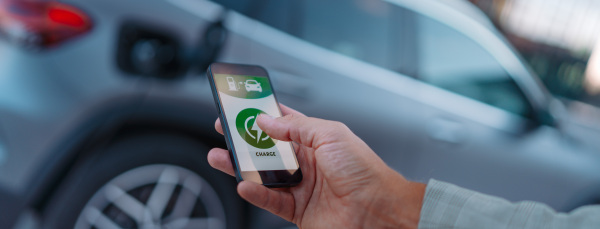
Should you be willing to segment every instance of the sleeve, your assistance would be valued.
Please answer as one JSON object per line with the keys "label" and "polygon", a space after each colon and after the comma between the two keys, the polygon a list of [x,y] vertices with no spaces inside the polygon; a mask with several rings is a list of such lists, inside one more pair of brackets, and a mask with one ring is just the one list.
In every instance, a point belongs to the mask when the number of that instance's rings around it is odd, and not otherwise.
{"label": "sleeve", "polygon": [[600,228],[600,205],[595,205],[580,207],[568,213],[558,213],[545,204],[529,201],[513,203],[503,199],[483,194],[446,183],[431,179],[427,186],[420,217],[419,228],[423,229],[436,228],[488,228],[492,229],[501,228],[522,228],[526,229],[533,228],[568,228],[572,229],[583,228]]}

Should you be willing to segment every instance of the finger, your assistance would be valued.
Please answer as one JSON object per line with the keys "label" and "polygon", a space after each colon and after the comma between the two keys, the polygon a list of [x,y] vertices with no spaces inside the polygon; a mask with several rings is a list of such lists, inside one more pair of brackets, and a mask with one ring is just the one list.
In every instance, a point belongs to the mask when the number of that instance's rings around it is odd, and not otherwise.
{"label": "finger", "polygon": [[223,135],[223,131],[222,126],[220,121],[220,117],[219,119],[218,117],[215,123],[215,127],[216,131],[222,135]]}
{"label": "finger", "polygon": [[262,208],[289,221],[293,220],[294,209],[295,205],[293,197],[289,192],[273,190],[266,187],[253,182],[247,181],[243,181],[237,185],[237,191],[242,198],[258,207]]}
{"label": "finger", "polygon": [[337,122],[302,116],[292,114],[284,116],[285,117],[275,118],[264,114],[260,114],[257,119],[258,125],[266,134],[275,139],[286,141],[293,141],[307,147],[316,148],[321,145],[332,141],[339,140],[340,137],[347,136],[352,133],[344,124]]}
{"label": "finger", "polygon": [[227,150],[219,148],[214,148],[209,151],[207,158],[209,163],[212,167],[228,174],[232,176],[235,176],[234,170],[231,161],[229,154]]}
{"label": "finger", "polygon": [[[282,104],[279,104],[280,107],[283,115],[294,114],[294,115],[305,116],[305,115],[297,111]],[[216,118],[218,119],[215,122],[215,128],[217,132],[223,135],[223,131],[221,121],[220,123],[220,118]]]}
{"label": "finger", "polygon": [[291,115],[296,115],[304,117],[306,117],[307,116],[289,107],[282,104],[279,104],[281,110],[283,115],[288,115],[293,114]]}

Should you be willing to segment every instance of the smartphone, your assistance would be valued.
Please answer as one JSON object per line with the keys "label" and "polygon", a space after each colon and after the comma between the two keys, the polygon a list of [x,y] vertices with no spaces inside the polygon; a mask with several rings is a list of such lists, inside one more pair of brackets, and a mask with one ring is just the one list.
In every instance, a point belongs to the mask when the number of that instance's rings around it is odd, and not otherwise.
{"label": "smartphone", "polygon": [[207,74],[218,111],[226,142],[238,182],[245,180],[255,182],[268,187],[288,187],[296,185],[302,180],[302,174],[291,142],[281,141],[272,138],[263,132],[257,124],[256,120],[259,114],[267,114],[277,118],[282,116],[271,82],[266,70],[259,66],[224,63],[214,63],[209,66]]}

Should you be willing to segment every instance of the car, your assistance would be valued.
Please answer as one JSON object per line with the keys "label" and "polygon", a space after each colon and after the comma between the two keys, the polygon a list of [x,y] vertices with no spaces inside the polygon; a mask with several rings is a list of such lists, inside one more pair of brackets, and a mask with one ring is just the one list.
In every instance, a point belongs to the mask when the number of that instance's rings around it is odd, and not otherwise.
{"label": "car", "polygon": [[[426,182],[431,178],[454,183],[467,188],[515,201],[528,200],[543,202],[559,211],[568,211],[583,205],[600,203],[600,145],[597,140],[600,128],[598,108],[576,102],[554,98],[516,51],[481,11],[466,1],[455,0],[435,1],[388,0],[384,1],[326,1],[310,0],[299,2],[271,1],[259,10],[237,1],[218,0],[219,7],[234,9],[227,16],[228,41],[219,57],[220,61],[263,65],[270,72],[279,101],[312,116],[340,121],[346,124],[392,167],[412,180]],[[207,7],[211,2],[172,1],[187,8],[189,12],[201,15],[196,9]]]}
{"label": "car", "polygon": [[[147,226],[213,228],[241,228],[247,226],[249,214],[246,205],[236,193],[236,182],[229,177],[211,168],[205,158],[211,147],[225,147],[222,137],[213,130],[216,111],[208,85],[199,74],[185,74],[190,69],[205,69],[214,59],[204,36],[223,27],[216,24],[206,23],[165,1],[136,1],[125,3],[117,1],[30,1],[8,0],[1,3],[0,18],[0,76],[2,80],[0,100],[0,228],[130,228]],[[175,25],[185,22],[185,28]]]}
{"label": "car", "polygon": [[235,192],[235,180],[211,168],[206,161],[206,152],[213,147],[225,147],[223,138],[213,130],[217,111],[204,71],[209,63],[216,61],[263,65],[269,71],[280,102],[313,116],[344,122],[392,167],[413,180],[439,179],[512,200],[532,200],[544,202],[561,211],[599,202],[600,160],[596,122],[578,116],[595,114],[593,106],[573,111],[549,95],[513,49],[479,11],[462,1],[400,0],[376,1],[235,1],[229,0],[103,1],[30,1],[8,0],[2,2],[0,30],[0,222],[1,228],[92,228],[158,226],[188,226],[218,228],[278,228],[290,225],[270,214],[247,205]]}
{"label": "car", "polygon": [[262,88],[260,84],[255,80],[246,80],[245,83],[245,87],[247,91],[247,92],[254,91],[262,92]]}

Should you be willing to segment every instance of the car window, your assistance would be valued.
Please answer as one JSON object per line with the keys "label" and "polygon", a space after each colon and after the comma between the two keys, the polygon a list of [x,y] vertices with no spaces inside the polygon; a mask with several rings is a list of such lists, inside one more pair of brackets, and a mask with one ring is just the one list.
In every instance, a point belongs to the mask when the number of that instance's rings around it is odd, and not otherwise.
{"label": "car window", "polygon": [[390,19],[390,9],[386,3],[378,1],[367,1],[330,0],[326,1],[318,0],[306,0],[304,3],[304,15],[302,18],[302,27],[300,33],[300,37],[310,42],[336,52],[380,66],[387,66],[387,61],[390,61],[391,37],[390,29],[392,21]]}
{"label": "car window", "polygon": [[313,44],[344,55],[379,66],[398,71],[403,69],[401,57],[404,53],[400,45],[406,34],[399,34],[397,28],[403,26],[402,20],[398,20],[401,9],[384,1],[362,0],[329,0],[325,1],[319,0],[287,1],[273,0],[262,0],[263,5],[257,13],[249,16],[282,31],[300,38]]}
{"label": "car window", "polygon": [[233,10],[260,21],[285,32],[290,33],[296,30],[295,27],[300,23],[293,20],[301,11],[295,10],[296,6],[302,1],[276,0],[212,0],[215,2],[223,6],[228,9]]}
{"label": "car window", "polygon": [[[518,86],[490,54],[467,37],[453,29],[438,22],[408,10],[383,1],[365,0],[306,0],[300,1],[257,0],[238,11],[270,26],[314,44],[335,52],[420,79],[431,84],[497,107],[522,116],[529,117],[532,109]],[[249,1],[217,0],[217,2],[245,2]]]}
{"label": "car window", "polygon": [[507,73],[494,57],[477,43],[465,35],[446,25],[425,16],[417,16],[418,58],[418,78],[431,84],[505,110],[526,117],[531,117],[532,109],[528,101],[516,83]]}

